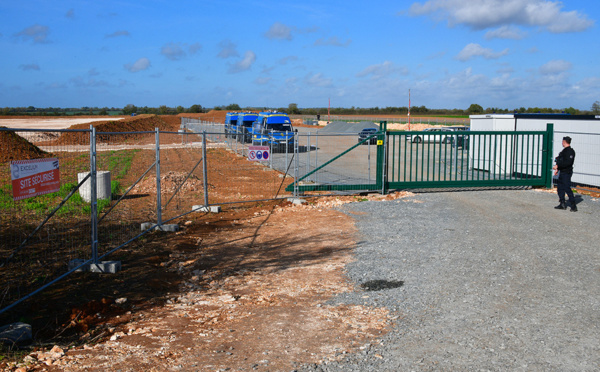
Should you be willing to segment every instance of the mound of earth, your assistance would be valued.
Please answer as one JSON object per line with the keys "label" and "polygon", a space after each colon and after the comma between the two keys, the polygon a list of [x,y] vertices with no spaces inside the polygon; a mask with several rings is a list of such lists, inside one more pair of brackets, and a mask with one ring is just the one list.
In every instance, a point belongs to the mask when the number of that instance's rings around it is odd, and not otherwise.
{"label": "mound of earth", "polygon": [[178,117],[184,117],[189,118],[198,119],[220,123],[224,123],[226,117],[227,111],[219,110],[212,110],[207,113],[183,113],[178,115]]}
{"label": "mound of earth", "polygon": [[52,157],[53,154],[44,151],[39,148],[14,132],[10,131],[0,131],[0,161],[2,163],[14,160],[23,160]]}
{"label": "mound of earth", "polygon": [[[74,125],[68,128],[73,130],[82,129],[89,129],[91,124],[95,127],[97,132],[128,133],[119,136],[109,135],[107,136],[99,135],[97,141],[100,143],[130,142],[131,141],[141,144],[154,142],[154,134],[132,133],[128,132],[143,132],[154,131],[156,127],[161,131],[177,132],[180,126],[180,118],[175,116],[141,115],[132,117],[128,117],[121,120],[100,121]],[[67,132],[62,134],[59,138],[53,141],[44,142],[44,145],[89,145],[89,136],[74,132]]]}

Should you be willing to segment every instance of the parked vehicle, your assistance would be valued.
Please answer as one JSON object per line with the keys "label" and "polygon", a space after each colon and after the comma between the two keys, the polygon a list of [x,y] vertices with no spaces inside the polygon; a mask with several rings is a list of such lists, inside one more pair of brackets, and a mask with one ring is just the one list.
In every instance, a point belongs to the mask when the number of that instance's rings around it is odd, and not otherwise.
{"label": "parked vehicle", "polygon": [[439,143],[452,143],[456,140],[459,146],[461,145],[460,137],[464,143],[464,135],[456,135],[451,132],[468,130],[468,127],[460,126],[456,127],[437,127],[427,128],[422,131],[422,134],[408,135],[407,134],[406,139],[414,143],[428,142]]}
{"label": "parked vehicle", "polygon": [[256,120],[260,114],[254,113],[240,113],[238,116],[237,124],[235,128],[236,140],[243,143],[248,143],[252,142],[251,128],[253,124]]}
{"label": "parked vehicle", "polygon": [[[364,141],[363,144],[376,144],[377,142],[377,138],[376,133],[380,130],[377,128],[365,128],[359,133],[358,137],[358,141],[359,143],[363,141]],[[365,139],[369,138],[369,140]]]}
{"label": "parked vehicle", "polygon": [[232,133],[236,133],[236,129],[238,118],[239,113],[235,112],[228,112],[226,115],[224,132],[225,130],[225,137],[232,137]]}
{"label": "parked vehicle", "polygon": [[287,147],[287,151],[292,152],[294,147],[294,131],[289,117],[286,113],[272,112],[261,112],[250,129],[253,145],[270,146],[273,150],[273,152],[285,152]]}

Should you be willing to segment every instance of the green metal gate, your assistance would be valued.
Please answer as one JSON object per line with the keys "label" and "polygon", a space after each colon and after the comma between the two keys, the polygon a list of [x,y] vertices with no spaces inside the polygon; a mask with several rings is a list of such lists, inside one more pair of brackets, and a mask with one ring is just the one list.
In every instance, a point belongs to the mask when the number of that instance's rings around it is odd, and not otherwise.
{"label": "green metal gate", "polygon": [[546,131],[469,131],[387,132],[387,165],[382,168],[386,171],[386,186],[391,189],[461,187],[539,186],[551,187],[552,176],[551,171],[552,158],[551,157],[553,125],[549,124]]}
{"label": "green metal gate", "polygon": [[[550,188],[552,184],[552,154],[553,124],[548,124],[546,131],[428,131],[388,132],[386,122],[380,122],[382,131],[377,136],[377,155],[376,176],[372,183],[344,184],[295,185],[299,192],[309,191],[358,190],[386,192],[391,189],[490,187],[517,186],[544,186]],[[332,167],[332,163],[356,148],[358,143],[314,170],[316,172],[325,167]],[[293,185],[289,185],[288,191],[293,191]],[[301,183],[305,176],[296,181]]]}

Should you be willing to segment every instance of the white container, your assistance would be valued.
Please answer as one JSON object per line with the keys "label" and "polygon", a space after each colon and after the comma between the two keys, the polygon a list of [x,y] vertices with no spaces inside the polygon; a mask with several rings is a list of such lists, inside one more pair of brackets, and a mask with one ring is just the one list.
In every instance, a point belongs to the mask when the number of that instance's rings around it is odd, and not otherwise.
{"label": "white container", "polygon": [[[109,171],[97,171],[97,199],[111,199],[111,176]],[[89,177],[82,185],[79,189],[79,193],[83,200],[87,202],[91,202],[91,183]],[[82,173],[78,173],[78,182],[81,182],[90,172],[84,172]]]}
{"label": "white container", "polygon": [[[552,158],[553,160],[562,149],[562,138],[569,135],[572,139],[571,145],[576,153],[572,183],[600,187],[600,136],[600,115],[531,114],[498,114],[470,115],[471,131],[545,131],[547,124],[552,123],[554,127]],[[495,143],[489,143],[484,151],[489,152],[489,148],[494,148]],[[534,169],[532,174],[537,175],[541,174],[541,169]],[[474,158],[474,167],[478,165]],[[489,167],[485,170],[495,171]],[[516,153],[517,158],[521,155]]]}

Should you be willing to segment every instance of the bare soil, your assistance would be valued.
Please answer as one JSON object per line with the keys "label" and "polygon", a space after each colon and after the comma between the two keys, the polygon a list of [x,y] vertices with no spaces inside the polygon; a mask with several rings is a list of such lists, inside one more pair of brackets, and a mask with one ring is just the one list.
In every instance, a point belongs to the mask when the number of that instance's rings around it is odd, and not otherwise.
{"label": "bare soil", "polygon": [[[338,293],[355,290],[344,275],[344,266],[352,260],[352,249],[358,237],[352,219],[334,208],[342,204],[370,199],[391,199],[403,197],[408,193],[397,193],[389,195],[326,197],[310,199],[308,205],[295,206],[285,200],[227,205],[221,214],[191,214],[178,221],[183,230],[174,234],[157,232],[146,235],[110,257],[123,263],[122,271],[114,275],[74,274],[2,317],[0,324],[21,320],[33,325],[36,347],[19,354],[13,348],[0,363],[0,368],[10,371],[151,370],[181,369],[186,370],[290,370],[303,363],[318,363],[358,351],[362,345],[374,342],[390,328],[391,316],[385,309],[359,306],[331,306],[326,302]],[[239,200],[243,197],[257,198],[261,189],[250,183],[245,187],[229,185],[235,179],[258,180],[273,177],[272,183],[281,181],[276,172],[265,172],[262,167],[234,165],[246,161],[223,149],[209,152],[209,173],[220,175],[209,179],[222,197]],[[136,154],[128,178],[135,179],[143,170],[152,152],[141,151]],[[145,197],[152,201],[152,184],[142,184],[137,191],[141,197],[134,200],[142,205]],[[165,186],[171,180],[175,184],[182,175],[176,168],[165,177]],[[191,196],[198,192],[198,180],[194,179],[184,192]],[[161,117],[141,118],[153,126]],[[127,125],[140,125],[134,130],[143,130],[139,120],[130,120]],[[179,117],[175,119],[165,125],[179,126]],[[182,164],[192,160],[181,157]]]}

